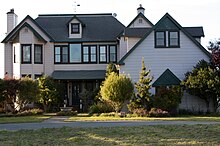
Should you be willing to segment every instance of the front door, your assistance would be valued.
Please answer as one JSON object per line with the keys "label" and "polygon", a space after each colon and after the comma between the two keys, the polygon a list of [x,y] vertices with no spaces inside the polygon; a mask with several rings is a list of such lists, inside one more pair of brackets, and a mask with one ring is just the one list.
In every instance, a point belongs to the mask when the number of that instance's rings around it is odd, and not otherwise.
{"label": "front door", "polygon": [[81,88],[82,88],[80,83],[78,82],[73,82],[72,85],[72,104],[75,109],[79,111],[80,107],[80,98],[79,94],[81,93]]}

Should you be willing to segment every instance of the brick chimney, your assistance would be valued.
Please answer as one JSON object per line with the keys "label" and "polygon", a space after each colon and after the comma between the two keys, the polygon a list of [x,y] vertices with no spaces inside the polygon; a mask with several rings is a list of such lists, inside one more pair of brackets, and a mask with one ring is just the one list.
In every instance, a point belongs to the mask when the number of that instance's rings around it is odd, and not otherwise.
{"label": "brick chimney", "polygon": [[7,11],[7,34],[11,32],[11,30],[13,30],[17,24],[17,16],[14,12],[14,11],[13,7],[8,13]]}
{"label": "brick chimney", "polygon": [[142,13],[144,16],[145,10],[146,9],[142,7],[142,4],[140,4],[140,5],[137,9],[137,14]]}

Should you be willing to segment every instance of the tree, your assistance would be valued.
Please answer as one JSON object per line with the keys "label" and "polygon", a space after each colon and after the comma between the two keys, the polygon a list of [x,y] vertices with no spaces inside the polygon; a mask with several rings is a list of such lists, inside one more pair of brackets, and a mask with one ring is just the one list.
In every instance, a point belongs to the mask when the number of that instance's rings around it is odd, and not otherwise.
{"label": "tree", "polygon": [[130,99],[133,93],[133,85],[130,78],[129,78],[124,75],[119,75],[116,73],[112,72],[106,79],[104,82],[102,88],[101,86],[101,91],[100,91],[102,99],[110,103],[114,108],[117,113],[120,109],[121,109],[123,104],[126,101],[124,100]]}
{"label": "tree", "polygon": [[220,38],[219,40],[211,41],[209,43],[208,49],[211,50],[212,54],[211,52],[212,57],[212,61],[213,65],[217,68],[218,72],[220,69]]}
{"label": "tree", "polygon": [[33,102],[39,100],[37,99],[39,96],[39,91],[38,82],[35,80],[30,79],[32,78],[26,77],[25,78],[21,78],[20,82],[19,83],[19,88],[18,99],[17,103],[22,107],[26,104],[30,102]]}
{"label": "tree", "polygon": [[220,77],[218,76],[216,71],[208,65],[208,62],[206,68],[205,66],[201,67],[202,66],[198,67],[199,66],[198,64],[201,64],[201,61],[197,64],[197,66],[191,71],[193,72],[189,72],[185,79],[182,83],[190,93],[199,97],[205,101],[206,103],[207,109],[207,113],[211,112],[210,111],[209,106],[211,100],[213,100],[215,103],[215,109],[217,109],[219,103],[219,99],[218,95],[220,94]]}
{"label": "tree", "polygon": [[154,78],[150,76],[150,70],[147,70],[144,62],[144,59],[142,59],[142,67],[141,69],[139,81],[136,83],[135,84],[135,88],[137,89],[137,93],[136,94],[131,101],[132,104],[131,105],[135,106],[137,108],[143,108],[149,110],[150,108],[150,103],[152,95],[151,94],[149,90],[151,89],[151,83],[153,79]]}
{"label": "tree", "polygon": [[[6,111],[8,111],[15,112],[17,107],[15,107],[16,103],[15,105],[17,99],[16,98],[18,94],[19,88],[19,80],[13,79],[8,79],[3,81],[4,83],[3,82],[4,86],[3,84],[4,87],[3,92],[3,96],[5,99],[5,105]],[[7,107],[6,105],[7,103]]]}
{"label": "tree", "polygon": [[39,102],[43,104],[44,108],[44,111],[47,112],[50,108],[51,104],[56,102],[58,99],[57,95],[59,94],[57,90],[56,82],[55,82],[53,78],[45,75],[43,76],[38,79],[39,85],[40,95]]}
{"label": "tree", "polygon": [[110,62],[107,66],[106,69],[106,78],[113,72],[115,72],[118,76],[119,73],[115,65],[116,64],[114,64]]}

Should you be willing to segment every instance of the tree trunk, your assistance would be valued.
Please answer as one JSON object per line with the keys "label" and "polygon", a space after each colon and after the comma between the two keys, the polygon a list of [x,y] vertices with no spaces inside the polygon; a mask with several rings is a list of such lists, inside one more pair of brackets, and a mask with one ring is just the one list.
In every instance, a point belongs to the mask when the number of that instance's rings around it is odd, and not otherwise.
{"label": "tree trunk", "polygon": [[206,108],[207,108],[206,114],[209,114],[210,112],[210,105],[209,107],[210,101],[209,100],[205,100],[206,104]]}

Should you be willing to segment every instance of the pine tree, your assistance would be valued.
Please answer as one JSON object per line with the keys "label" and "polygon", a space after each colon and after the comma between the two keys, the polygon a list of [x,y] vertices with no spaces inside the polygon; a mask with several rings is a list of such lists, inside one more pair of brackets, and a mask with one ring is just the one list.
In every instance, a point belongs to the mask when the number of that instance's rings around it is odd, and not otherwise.
{"label": "pine tree", "polygon": [[150,70],[147,70],[144,62],[144,59],[142,59],[142,67],[141,69],[139,81],[136,84],[135,82],[135,87],[137,90],[136,96],[134,97],[133,102],[135,102],[135,104],[136,104],[138,108],[144,108],[148,110],[149,108],[150,110],[150,101],[152,96],[149,90],[151,89],[151,83],[150,85],[151,81],[152,83],[153,77],[150,76]]}
{"label": "pine tree", "polygon": [[115,65],[116,64],[110,63],[109,63],[106,68],[106,78],[113,72],[115,72],[118,76],[119,74],[119,73]]}

